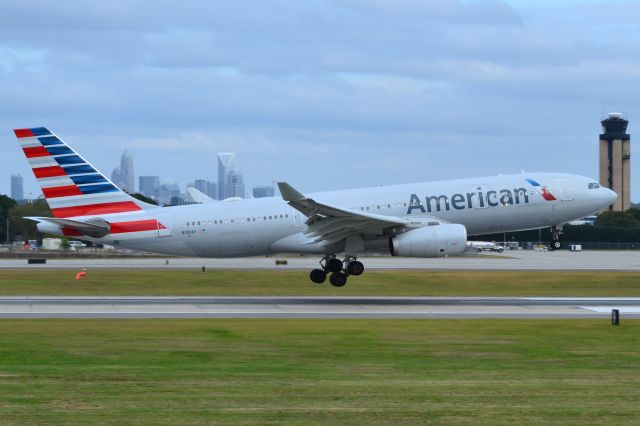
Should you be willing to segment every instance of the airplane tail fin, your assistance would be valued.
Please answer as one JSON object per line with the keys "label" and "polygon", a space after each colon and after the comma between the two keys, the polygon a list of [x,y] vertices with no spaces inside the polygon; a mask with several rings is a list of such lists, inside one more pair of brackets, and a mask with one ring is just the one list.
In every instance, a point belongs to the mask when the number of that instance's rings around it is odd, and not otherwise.
{"label": "airplane tail fin", "polygon": [[157,207],[138,200],[121,190],[75,151],[54,134],[44,127],[37,128],[15,129],[15,134],[49,205],[54,218],[62,218],[92,216],[107,214],[131,212]]}

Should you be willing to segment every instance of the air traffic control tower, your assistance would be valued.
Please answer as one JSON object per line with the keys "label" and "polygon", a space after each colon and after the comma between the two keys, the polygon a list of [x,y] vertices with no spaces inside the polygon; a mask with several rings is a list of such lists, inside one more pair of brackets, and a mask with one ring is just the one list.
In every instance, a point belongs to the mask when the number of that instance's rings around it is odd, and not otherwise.
{"label": "air traffic control tower", "polygon": [[609,206],[608,210],[613,211],[622,211],[630,209],[630,135],[626,133],[628,121],[624,119],[620,113],[609,113],[606,118],[601,121],[603,132],[600,136],[599,149],[600,184],[609,188],[617,193],[618,197],[614,203]]}

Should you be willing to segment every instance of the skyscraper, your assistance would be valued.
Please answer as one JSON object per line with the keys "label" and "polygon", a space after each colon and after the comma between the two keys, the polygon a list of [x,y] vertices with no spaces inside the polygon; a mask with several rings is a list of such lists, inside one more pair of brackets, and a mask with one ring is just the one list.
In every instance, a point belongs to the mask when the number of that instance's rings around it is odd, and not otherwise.
{"label": "skyscraper", "polygon": [[274,195],[274,187],[272,186],[259,186],[253,188],[253,198],[273,197]]}
{"label": "skyscraper", "polygon": [[24,200],[23,180],[22,176],[19,174],[11,175],[11,198],[18,200]]}
{"label": "skyscraper", "polygon": [[218,153],[218,199],[222,200],[223,199],[227,198],[227,189],[228,175],[230,171],[234,170],[235,164],[235,153]]}
{"label": "skyscraper", "polygon": [[122,189],[130,193],[135,193],[135,179],[133,163],[133,159],[126,149],[121,157],[120,172],[120,177],[122,184]]}
{"label": "skyscraper", "polygon": [[600,156],[600,184],[616,192],[619,196],[608,209],[612,211],[623,211],[629,209],[631,205],[630,200],[630,135],[626,133],[628,121],[622,118],[621,113],[609,113],[606,119],[601,121],[603,132],[600,136],[599,146]]}
{"label": "skyscraper", "polygon": [[124,187],[123,186],[121,178],[120,167],[116,167],[112,172],[110,178],[112,183],[119,187],[120,188]]}
{"label": "skyscraper", "polygon": [[228,180],[225,186],[226,191],[225,198],[237,197],[241,198],[245,198],[245,189],[243,176],[241,172],[232,170],[227,175]]}
{"label": "skyscraper", "polygon": [[135,179],[133,163],[133,159],[126,149],[122,155],[120,165],[112,172],[111,179],[112,182],[125,191],[129,193],[135,193]]}
{"label": "skyscraper", "polygon": [[159,190],[160,184],[160,180],[158,176],[139,176],[139,191],[143,194],[149,197],[157,197]]}

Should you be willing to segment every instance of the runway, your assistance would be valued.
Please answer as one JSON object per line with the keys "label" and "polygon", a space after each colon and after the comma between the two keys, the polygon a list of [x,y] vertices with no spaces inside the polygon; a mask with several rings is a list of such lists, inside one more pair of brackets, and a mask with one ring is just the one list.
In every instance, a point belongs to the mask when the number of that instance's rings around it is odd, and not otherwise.
{"label": "runway", "polygon": [[[413,269],[422,270],[535,270],[628,271],[640,271],[640,251],[592,251],[572,252],[565,250],[553,252],[543,252],[531,250],[506,251],[502,254],[489,254],[442,258],[406,258],[386,256],[364,256],[360,258],[367,270],[390,270]],[[26,259],[0,259],[0,269],[79,269],[83,268],[104,269],[199,269],[203,266],[209,270],[222,269],[276,269],[280,270],[299,269],[309,270],[318,266],[319,256],[284,256],[216,259],[198,258],[152,258],[82,259],[76,258],[47,260],[46,264],[28,264]],[[276,264],[276,260],[286,260],[286,264]],[[40,254],[46,258],[46,251]]]}
{"label": "runway", "polygon": [[123,297],[80,297],[2,296],[0,300],[0,318],[390,318],[595,318],[607,318],[613,309],[620,309],[621,318],[640,318],[640,298],[566,298],[546,297],[524,298],[500,297],[346,297]]}

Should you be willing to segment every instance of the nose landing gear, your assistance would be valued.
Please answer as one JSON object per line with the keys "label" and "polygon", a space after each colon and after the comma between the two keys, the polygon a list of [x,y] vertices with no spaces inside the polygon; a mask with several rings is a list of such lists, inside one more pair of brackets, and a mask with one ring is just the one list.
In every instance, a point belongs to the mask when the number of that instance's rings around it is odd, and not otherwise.
{"label": "nose landing gear", "polygon": [[330,274],[329,280],[331,284],[336,287],[343,287],[347,282],[347,278],[349,275],[358,276],[364,272],[364,265],[352,256],[348,256],[342,261],[334,255],[326,256],[319,262],[322,269],[313,269],[310,273],[310,277],[311,281],[317,284],[325,283],[327,274]]}
{"label": "nose landing gear", "polygon": [[551,226],[552,237],[552,241],[550,245],[550,249],[553,251],[561,249],[562,245],[560,241],[560,236],[562,233],[562,226],[553,226],[552,228]]}

